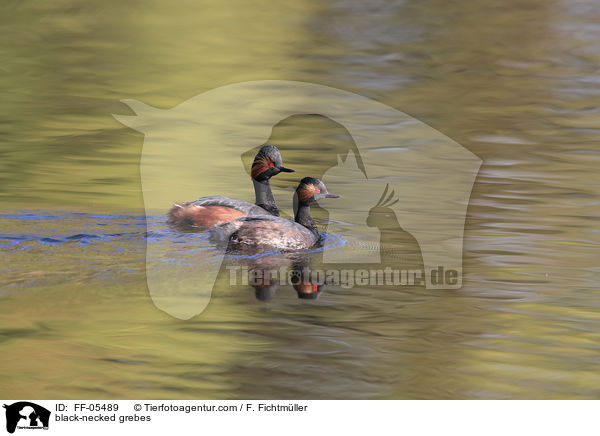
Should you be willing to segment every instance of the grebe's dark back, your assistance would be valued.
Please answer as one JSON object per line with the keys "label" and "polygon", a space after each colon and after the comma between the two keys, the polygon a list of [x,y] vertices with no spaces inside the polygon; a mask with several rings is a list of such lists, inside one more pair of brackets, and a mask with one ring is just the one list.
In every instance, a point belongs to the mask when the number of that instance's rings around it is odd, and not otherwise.
{"label": "grebe's dark back", "polygon": [[168,214],[168,223],[182,231],[197,230],[228,222],[244,216],[272,215],[279,217],[279,212],[270,185],[270,178],[282,172],[293,172],[294,170],[284,167],[280,153],[276,146],[266,145],[260,149],[255,158],[251,170],[251,177],[254,185],[255,195],[255,204],[222,196],[213,196],[203,197],[197,200],[180,204],[175,204]]}

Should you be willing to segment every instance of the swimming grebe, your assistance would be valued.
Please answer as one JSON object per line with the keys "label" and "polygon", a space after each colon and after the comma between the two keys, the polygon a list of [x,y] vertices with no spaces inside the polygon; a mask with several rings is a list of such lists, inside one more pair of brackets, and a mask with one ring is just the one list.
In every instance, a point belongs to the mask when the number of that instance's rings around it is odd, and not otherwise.
{"label": "swimming grebe", "polygon": [[270,248],[290,250],[312,248],[319,242],[321,238],[316,225],[310,213],[310,207],[311,203],[327,198],[338,198],[339,196],[329,193],[321,180],[310,177],[304,177],[295,191],[294,198],[295,220],[293,221],[284,218],[266,215],[262,216],[250,216],[242,217],[218,227],[216,230],[219,234],[218,238],[227,240],[230,247],[235,250]]}
{"label": "swimming grebe", "polygon": [[274,145],[264,145],[256,155],[251,170],[251,177],[254,185],[256,205],[242,200],[219,196],[207,196],[194,201],[181,204],[175,204],[168,214],[167,222],[180,230],[188,230],[196,228],[204,228],[225,223],[244,216],[265,215],[280,216],[270,185],[270,178],[282,172],[294,172],[294,170],[284,167],[279,150]]}

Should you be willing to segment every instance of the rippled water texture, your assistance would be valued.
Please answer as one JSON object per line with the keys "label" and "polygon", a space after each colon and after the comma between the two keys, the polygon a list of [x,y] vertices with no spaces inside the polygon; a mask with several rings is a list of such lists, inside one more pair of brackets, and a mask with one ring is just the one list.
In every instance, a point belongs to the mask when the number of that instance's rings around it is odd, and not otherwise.
{"label": "rippled water texture", "polygon": [[[0,6],[0,298],[0,396],[8,398],[531,398],[600,398],[600,212],[600,78],[600,4],[595,0],[412,1],[373,1],[216,2],[8,1]],[[145,270],[147,240],[170,247],[163,263],[166,271],[215,261],[210,243],[202,233],[182,234],[165,226],[162,214],[145,217],[139,174],[143,135],[119,124],[110,114],[133,114],[120,100],[135,99],[166,110],[200,93],[226,84],[261,79],[298,80],[335,87],[369,97],[406,113],[453,139],[483,160],[470,200],[465,230],[463,287],[457,291],[417,288],[324,286],[317,299],[305,298],[291,285],[259,290],[243,285],[229,286],[226,264],[292,265],[299,261],[274,254],[256,259],[230,256],[222,267],[207,310],[186,322],[156,309],[148,293]],[[322,117],[302,115],[286,119],[274,127],[270,140],[280,147],[286,165],[297,170],[272,180],[284,214],[291,214],[291,189],[301,175],[321,176],[355,145],[343,126]],[[196,178],[165,183],[212,186],[252,201],[248,174],[239,174],[239,186],[203,178],[203,168],[224,166],[219,147],[197,138],[198,146],[214,149],[210,158],[199,164]],[[390,144],[401,157],[406,147],[420,147],[426,138],[416,136],[406,143]],[[322,229],[329,218],[325,209],[314,208]],[[313,265],[321,265],[323,251],[306,254]],[[332,235],[341,245],[361,235]],[[393,264],[394,256],[385,254],[381,264]],[[251,154],[240,156],[247,168]]]}

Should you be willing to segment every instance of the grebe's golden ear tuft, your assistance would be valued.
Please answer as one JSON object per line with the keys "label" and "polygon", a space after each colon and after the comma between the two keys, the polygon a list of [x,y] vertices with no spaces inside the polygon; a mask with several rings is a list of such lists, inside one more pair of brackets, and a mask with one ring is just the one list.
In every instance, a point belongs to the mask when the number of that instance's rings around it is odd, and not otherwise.
{"label": "grebe's golden ear tuft", "polygon": [[311,183],[307,183],[309,184],[301,184],[297,190],[297,194],[299,201],[305,201],[313,196],[315,192],[315,186]]}
{"label": "grebe's golden ear tuft", "polygon": [[267,170],[272,166],[272,161],[265,155],[259,154],[255,159],[252,165],[251,172],[251,177],[254,179]]}
{"label": "grebe's golden ear tuft", "polygon": [[113,114],[113,117],[122,124],[128,127],[145,133],[152,124],[155,118],[161,111],[161,110],[145,104],[139,101],[130,99],[120,101],[128,106],[137,114],[132,116],[128,115],[121,115]]}

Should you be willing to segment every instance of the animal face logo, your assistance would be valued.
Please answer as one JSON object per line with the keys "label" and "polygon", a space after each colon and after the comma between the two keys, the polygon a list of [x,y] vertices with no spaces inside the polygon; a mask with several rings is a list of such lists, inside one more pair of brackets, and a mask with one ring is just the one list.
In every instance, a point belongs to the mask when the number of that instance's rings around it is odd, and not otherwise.
{"label": "animal face logo", "polygon": [[36,429],[40,428],[47,429],[49,428],[50,411],[34,403],[25,401],[21,401],[8,405],[4,405],[6,417],[6,428],[9,433],[14,433],[17,428]]}
{"label": "animal face logo", "polygon": [[[173,201],[217,194],[228,196],[227,187],[233,187],[239,196],[240,175],[247,173],[240,158],[245,152],[267,141],[276,123],[293,115],[320,114],[345,127],[357,145],[358,155],[340,156],[337,166],[326,172],[322,178],[329,191],[342,195],[340,199],[320,205],[329,211],[330,222],[327,232],[340,234],[350,240],[343,246],[324,250],[324,263],[377,263],[380,259],[379,251],[372,249],[388,242],[385,237],[392,235],[386,226],[395,226],[410,235],[421,251],[427,288],[461,288],[463,229],[469,197],[481,160],[454,141],[421,122],[389,106],[356,94],[325,86],[295,81],[255,81],[229,85],[203,93],[171,109],[160,110],[136,101],[123,101],[135,111],[135,116],[114,115],[118,121],[145,134],[141,163],[141,181],[147,215],[161,215],[171,208]],[[179,248],[147,240],[146,267],[148,285],[154,304],[176,318],[187,319],[201,312],[207,306],[225,251],[219,249],[206,253],[201,266],[191,263],[166,270],[161,263]],[[453,282],[432,281],[430,273],[441,269],[458,273]],[[252,187],[248,186],[243,198],[253,201]],[[361,229],[362,240],[351,240],[357,228]],[[202,184],[196,182],[201,176]]]}

